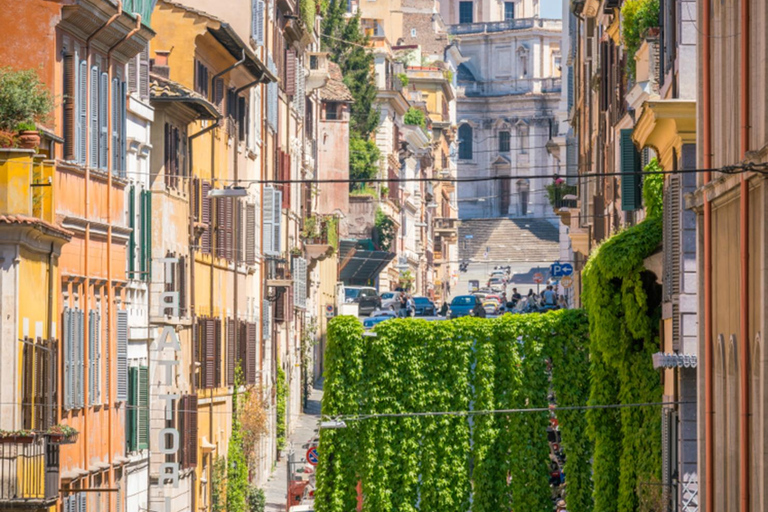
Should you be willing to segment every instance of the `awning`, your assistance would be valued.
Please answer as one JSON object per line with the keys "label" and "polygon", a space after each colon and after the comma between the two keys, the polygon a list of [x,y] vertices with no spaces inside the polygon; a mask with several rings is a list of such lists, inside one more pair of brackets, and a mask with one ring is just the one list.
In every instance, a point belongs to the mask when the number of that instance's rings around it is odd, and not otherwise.
{"label": "awning", "polygon": [[340,280],[348,284],[365,284],[376,278],[383,269],[391,262],[395,255],[392,251],[375,250],[369,242],[364,240],[351,240],[347,239],[340,241],[340,259],[339,276]]}

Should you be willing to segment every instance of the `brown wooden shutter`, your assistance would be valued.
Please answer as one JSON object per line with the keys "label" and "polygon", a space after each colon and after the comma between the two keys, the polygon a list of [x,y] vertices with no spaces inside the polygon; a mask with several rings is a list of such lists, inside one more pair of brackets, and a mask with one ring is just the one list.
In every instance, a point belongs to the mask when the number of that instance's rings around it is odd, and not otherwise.
{"label": "brown wooden shutter", "polygon": [[218,337],[216,330],[217,325],[214,319],[207,317],[204,321],[204,350],[205,354],[204,373],[204,387],[209,388],[215,387],[217,370],[216,372],[216,344]]}
{"label": "brown wooden shutter", "polygon": [[254,204],[246,204],[245,235],[245,255],[246,263],[253,266],[255,263],[255,247],[256,237],[255,233],[256,229],[256,208]]}
{"label": "brown wooden shutter", "polygon": [[221,318],[214,318],[215,328],[215,334],[214,347],[215,353],[214,357],[215,363],[215,371],[214,386],[219,388],[222,384],[222,354],[223,350],[222,343],[222,331],[223,323]]}
{"label": "brown wooden shutter", "polygon": [[186,449],[186,468],[195,467],[198,463],[198,410],[198,397],[195,395],[187,395],[186,408],[186,420],[184,430]]}
{"label": "brown wooden shutter", "polygon": [[231,319],[227,319],[227,385],[234,385],[235,379],[235,363],[237,358],[236,335],[236,324],[235,320],[230,318]]}
{"label": "brown wooden shutter", "polygon": [[294,50],[286,50],[286,68],[284,88],[286,94],[290,95],[294,95],[296,91],[296,67],[297,62],[296,58],[296,54]]}
{"label": "brown wooden shutter", "polygon": [[287,299],[288,293],[286,292],[280,292],[274,304],[274,318],[275,322],[281,323],[285,321],[286,307],[285,303]]}
{"label": "brown wooden shutter", "polygon": [[192,181],[191,206],[192,214],[195,221],[200,221],[200,180],[197,178],[193,178]]}
{"label": "brown wooden shutter", "polygon": [[177,265],[177,290],[179,294],[179,316],[182,317],[186,315],[186,260],[185,256],[180,256]]}
{"label": "brown wooden shutter", "polygon": [[197,368],[196,363],[200,362],[200,373],[195,378],[196,387],[204,387],[204,381],[200,379],[204,376],[205,368],[204,360],[202,362],[200,356],[201,352],[200,341],[205,338],[201,334],[202,325],[203,319],[195,319],[198,321],[193,324],[192,335],[193,357],[193,368]]}
{"label": "brown wooden shutter", "polygon": [[68,53],[63,56],[64,74],[64,136],[64,160],[77,160],[76,125],[76,69],[75,54]]}
{"label": "brown wooden shutter", "polygon": [[247,375],[246,380],[248,384],[256,384],[257,368],[257,364],[256,360],[257,352],[257,327],[256,323],[248,323],[246,326],[246,356],[244,365],[247,371],[246,374]]}
{"label": "brown wooden shutter", "polygon": [[202,252],[210,255],[212,248],[212,229],[213,229],[211,221],[212,199],[208,195],[212,185],[207,181],[203,181],[201,187],[201,222],[206,226],[201,238]]}
{"label": "brown wooden shutter", "polygon": [[248,340],[247,323],[242,321],[238,321],[238,326],[237,361],[239,364],[242,372],[245,385],[249,383],[248,366]]}
{"label": "brown wooden shutter", "polygon": [[234,256],[238,262],[242,263],[246,262],[247,259],[244,252],[244,239],[243,234],[245,230],[245,213],[246,205],[240,205],[239,202],[233,202],[233,207],[237,215],[237,222],[234,228],[234,237],[236,245],[236,252]]}

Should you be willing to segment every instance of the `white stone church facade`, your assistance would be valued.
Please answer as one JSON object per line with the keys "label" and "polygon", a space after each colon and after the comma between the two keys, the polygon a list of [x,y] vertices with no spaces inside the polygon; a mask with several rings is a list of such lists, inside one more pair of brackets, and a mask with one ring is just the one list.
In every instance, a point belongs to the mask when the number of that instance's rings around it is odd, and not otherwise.
{"label": "white stone church facade", "polygon": [[545,187],[554,180],[533,177],[544,175],[566,175],[565,150],[559,146],[558,125],[562,85],[561,74],[562,57],[560,51],[562,24],[560,20],[539,19],[539,0],[500,1],[496,0],[440,0],[441,14],[450,28],[450,33],[459,40],[460,51],[467,60],[459,67],[457,112],[458,130],[458,174],[459,178],[511,176],[515,178],[464,183],[457,187],[460,218],[514,217],[519,218],[552,218],[554,214],[547,198]]}

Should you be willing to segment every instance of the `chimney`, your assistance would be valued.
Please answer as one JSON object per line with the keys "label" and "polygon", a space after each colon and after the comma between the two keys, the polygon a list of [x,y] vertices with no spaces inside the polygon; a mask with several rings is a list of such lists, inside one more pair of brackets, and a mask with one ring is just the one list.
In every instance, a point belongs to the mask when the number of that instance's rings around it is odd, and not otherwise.
{"label": "chimney", "polygon": [[164,78],[168,79],[170,72],[169,63],[169,59],[170,51],[161,50],[157,50],[155,53],[155,58],[151,60],[150,64],[151,66],[151,71],[155,74]]}

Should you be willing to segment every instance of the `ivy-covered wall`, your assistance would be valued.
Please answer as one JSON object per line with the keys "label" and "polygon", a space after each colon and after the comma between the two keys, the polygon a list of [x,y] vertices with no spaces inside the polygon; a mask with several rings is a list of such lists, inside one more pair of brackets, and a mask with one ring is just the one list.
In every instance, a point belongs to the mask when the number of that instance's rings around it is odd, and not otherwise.
{"label": "ivy-covered wall", "polygon": [[[539,315],[509,315],[493,320],[465,318],[454,321],[432,322],[415,319],[392,320],[378,325],[375,337],[364,337],[361,323],[353,317],[337,317],[329,325],[323,405],[323,416],[359,416],[358,420],[346,420],[347,429],[321,430],[317,479],[316,508],[319,512],[348,512],[356,509],[358,481],[362,488],[364,510],[372,512],[430,510],[465,512],[472,511],[549,510],[553,507],[548,479],[549,448],[546,433],[550,415],[547,411],[549,391],[554,392],[559,405],[585,405],[589,394],[588,325],[584,311],[566,310]],[[592,510],[591,449],[585,412],[576,410],[558,413],[566,464],[568,509],[575,512]],[[420,411],[481,411],[544,407],[544,412],[526,413],[364,418],[366,414],[385,414]]]}

